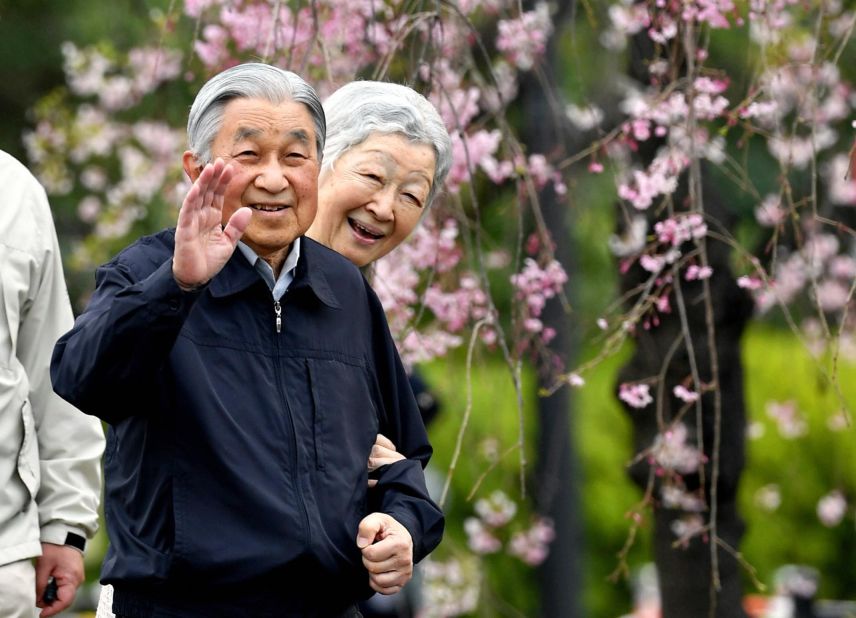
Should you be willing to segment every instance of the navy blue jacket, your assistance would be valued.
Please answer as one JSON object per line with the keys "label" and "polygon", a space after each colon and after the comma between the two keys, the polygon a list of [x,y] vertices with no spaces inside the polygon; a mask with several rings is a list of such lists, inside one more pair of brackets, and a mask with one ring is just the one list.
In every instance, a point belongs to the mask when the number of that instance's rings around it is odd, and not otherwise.
{"label": "navy blue jacket", "polygon": [[[304,237],[294,281],[282,299],[281,332],[277,332],[274,305],[269,288],[239,251],[200,292],[181,292],[172,275],[173,229],[139,240],[97,271],[97,287],[88,307],[56,345],[51,368],[55,391],[83,411],[109,422],[105,464],[105,517],[111,544],[102,569],[102,582],[115,584],[114,601],[130,615],[275,616],[329,614],[372,594],[355,540],[359,521],[372,510],[388,513],[407,528],[414,540],[414,558],[419,561],[441,541],[443,514],[427,495],[422,470],[432,450],[378,299],[356,267],[338,254]],[[366,460],[378,431],[388,436],[409,459],[384,468],[368,505]],[[143,599],[155,599],[153,614]],[[193,611],[181,604],[191,598]]]}

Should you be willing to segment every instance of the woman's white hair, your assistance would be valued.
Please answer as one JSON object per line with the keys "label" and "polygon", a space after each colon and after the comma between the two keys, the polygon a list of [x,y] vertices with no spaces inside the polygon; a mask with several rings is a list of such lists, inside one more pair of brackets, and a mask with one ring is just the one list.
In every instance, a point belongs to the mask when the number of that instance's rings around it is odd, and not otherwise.
{"label": "woman's white hair", "polygon": [[296,74],[264,63],[243,63],[225,70],[211,78],[199,91],[190,109],[187,127],[188,148],[200,164],[210,163],[212,145],[222,125],[224,109],[228,102],[237,98],[257,98],[276,104],[293,101],[304,104],[312,117],[315,130],[317,155],[321,160],[325,144],[326,124],[324,111],[317,93],[308,83]]}
{"label": "woman's white hair", "polygon": [[339,157],[374,134],[400,134],[413,142],[431,146],[435,153],[435,170],[433,182],[426,203],[426,207],[431,205],[444,182],[452,163],[451,139],[441,118],[434,106],[423,96],[409,87],[388,82],[370,81],[355,81],[342,86],[324,101],[324,109],[327,120],[327,131],[322,170],[331,168]]}

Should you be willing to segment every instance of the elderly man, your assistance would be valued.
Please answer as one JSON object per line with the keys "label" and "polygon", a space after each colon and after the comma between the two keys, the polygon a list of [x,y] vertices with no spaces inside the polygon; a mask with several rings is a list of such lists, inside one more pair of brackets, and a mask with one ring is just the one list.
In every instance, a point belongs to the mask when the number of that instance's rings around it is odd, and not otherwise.
{"label": "elderly man", "polygon": [[[324,113],[314,90],[294,73],[251,62],[222,72],[203,86],[190,111],[184,168],[194,183],[184,200],[176,228],[139,240],[97,271],[97,287],[89,306],[55,348],[52,371],[56,391],[83,410],[110,423],[105,460],[106,485],[105,514],[111,543],[101,580],[114,585],[113,610],[120,617],[356,616],[355,602],[375,592],[396,593],[411,576],[413,564],[440,543],[443,515],[427,495],[422,469],[432,451],[378,300],[356,268],[346,259],[303,236],[316,212],[318,174],[325,133]],[[366,462],[377,432],[391,437],[409,459],[383,468],[369,501]]]}

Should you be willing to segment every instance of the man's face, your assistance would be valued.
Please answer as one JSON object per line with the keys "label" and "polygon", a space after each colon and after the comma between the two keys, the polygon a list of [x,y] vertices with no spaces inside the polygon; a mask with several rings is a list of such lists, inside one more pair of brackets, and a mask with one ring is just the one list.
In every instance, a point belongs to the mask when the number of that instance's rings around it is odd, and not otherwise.
{"label": "man's face", "polygon": [[[285,257],[292,241],[308,229],[316,214],[319,165],[317,157],[315,128],[310,112],[303,104],[292,101],[274,104],[262,99],[237,98],[229,102],[224,109],[223,123],[212,145],[212,160],[219,157],[232,166],[234,173],[225,193],[222,214],[223,225],[239,207],[249,207],[253,212],[251,221],[241,239],[260,256],[272,262]],[[196,167],[188,173],[194,181],[202,169]]]}

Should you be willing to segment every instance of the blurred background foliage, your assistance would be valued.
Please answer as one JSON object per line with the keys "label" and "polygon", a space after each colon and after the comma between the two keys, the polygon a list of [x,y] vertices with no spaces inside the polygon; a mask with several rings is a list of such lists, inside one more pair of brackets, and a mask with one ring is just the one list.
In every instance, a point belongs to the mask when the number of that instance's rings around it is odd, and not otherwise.
{"label": "blurred background foliage", "polygon": [[[856,599],[856,531],[852,510],[836,527],[821,526],[816,510],[819,499],[831,488],[840,488],[852,505],[856,488],[856,455],[852,430],[834,431],[828,426],[839,410],[838,401],[800,341],[774,319],[771,324],[753,325],[744,340],[747,405],[753,438],[748,443],[748,464],[741,488],[741,503],[748,526],[742,552],[762,583],[771,584],[773,571],[787,563],[810,564],[821,573],[820,597]],[[81,47],[95,43],[125,49],[157,32],[187,42],[185,62],[191,62],[192,23],[164,23],[174,1],[112,0],[103,4],[80,0],[0,0],[0,147],[26,162],[21,135],[33,126],[32,108],[65,96],[60,44],[69,39]],[[608,618],[629,612],[632,606],[630,581],[610,579],[633,524],[627,515],[642,496],[624,473],[631,455],[630,423],[614,398],[616,374],[628,351],[624,350],[587,374],[587,386],[575,394],[575,434],[583,468],[582,489],[584,515],[585,605],[590,616]],[[516,442],[519,430],[514,394],[508,369],[495,359],[477,356],[472,371],[472,412],[462,457],[455,468],[448,500],[448,541],[437,551],[440,557],[460,555],[468,542],[462,523],[473,514],[472,490],[478,486],[480,497],[498,489],[509,493],[519,486],[519,454],[515,451],[496,459]],[[615,264],[605,241],[614,229],[614,188],[607,177],[587,175],[570,178],[569,191],[574,197],[572,238],[578,261],[572,280],[574,317],[579,325],[592,324],[616,291]],[[465,355],[462,351],[423,367],[425,377],[441,402],[441,413],[430,429],[436,454],[431,467],[444,480],[467,404]],[[484,571],[482,616],[537,614],[536,570],[502,552],[480,558]],[[568,101],[581,101],[622,73],[621,59],[598,49],[592,30],[584,22],[561,40],[561,57],[572,59],[560,72],[560,85]],[[152,112],[180,127],[192,95],[193,86],[173,83],[133,112]],[[758,199],[723,178],[729,208],[742,216],[734,235],[751,248],[763,241],[751,214]],[[51,199],[64,251],[88,232],[76,213],[78,196],[73,193]],[[718,32],[713,46],[735,80],[747,79],[747,52],[739,43],[740,32]],[[765,409],[770,401],[794,402],[809,427],[804,436],[784,439]],[[749,149],[745,165],[755,185],[773,191],[779,171],[769,157]],[[499,203],[493,205],[484,225],[493,246],[502,246],[516,229]],[[77,310],[82,308],[94,274],[68,266],[69,287]],[[133,229],[131,236],[172,223],[174,204],[165,203]],[[856,364],[841,359],[839,369],[844,400],[856,403]],[[651,559],[645,521],[627,559],[633,570]],[[95,581],[106,541],[102,533],[88,555],[88,578]],[[598,352],[597,333],[581,332],[581,339],[589,342],[579,357],[589,358]],[[527,400],[523,419],[529,442],[534,434],[534,402]],[[779,491],[780,503],[759,498],[772,485]],[[499,281],[494,293],[510,295],[509,284]],[[524,393],[534,393],[533,376],[526,374]],[[529,514],[523,505],[515,520],[525,521]],[[105,259],[121,247],[102,247]],[[844,63],[844,69],[854,73],[854,63]],[[747,576],[746,591],[755,590]]]}

